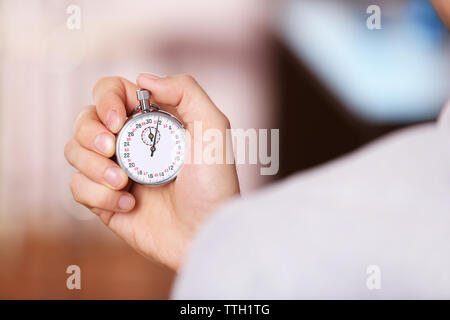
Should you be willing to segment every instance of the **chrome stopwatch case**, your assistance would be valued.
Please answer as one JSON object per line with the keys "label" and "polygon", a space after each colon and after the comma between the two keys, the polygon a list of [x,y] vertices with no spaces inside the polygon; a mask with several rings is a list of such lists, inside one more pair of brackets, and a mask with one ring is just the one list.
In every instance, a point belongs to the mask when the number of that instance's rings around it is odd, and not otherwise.
{"label": "chrome stopwatch case", "polygon": [[184,162],[186,143],[185,136],[186,138],[185,130],[181,122],[175,117],[169,113],[161,110],[157,106],[150,103],[150,92],[146,90],[137,90],[137,98],[140,104],[136,109],[136,113],[129,118],[119,133],[116,142],[116,158],[118,163],[131,179],[137,183],[145,185],[161,185],[169,182],[175,179],[181,169]]}

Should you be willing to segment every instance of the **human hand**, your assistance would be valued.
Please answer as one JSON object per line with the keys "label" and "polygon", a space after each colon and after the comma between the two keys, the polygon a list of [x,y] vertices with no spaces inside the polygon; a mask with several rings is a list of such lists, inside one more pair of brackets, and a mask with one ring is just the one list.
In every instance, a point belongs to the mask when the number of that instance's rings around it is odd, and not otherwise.
{"label": "human hand", "polygon": [[[137,104],[135,96],[138,86],[123,78],[113,77],[99,80],[92,91],[96,106],[85,107],[79,114],[75,122],[74,137],[67,142],[64,153],[68,162],[79,171],[73,175],[70,184],[74,199],[88,208],[94,213],[113,231],[144,256],[151,258],[175,270],[180,266],[191,239],[197,228],[209,213],[223,201],[239,193],[239,184],[234,164],[205,164],[185,163],[175,180],[165,185],[157,187],[150,187],[133,183],[121,168],[111,159],[115,151],[115,136],[125,123],[127,114],[131,114]],[[140,87],[152,92],[151,101],[179,118],[193,138],[194,121],[201,121],[203,131],[213,128],[221,131],[224,137],[228,134],[229,122],[192,77],[185,75],[161,78],[146,74],[140,74],[137,80]]]}

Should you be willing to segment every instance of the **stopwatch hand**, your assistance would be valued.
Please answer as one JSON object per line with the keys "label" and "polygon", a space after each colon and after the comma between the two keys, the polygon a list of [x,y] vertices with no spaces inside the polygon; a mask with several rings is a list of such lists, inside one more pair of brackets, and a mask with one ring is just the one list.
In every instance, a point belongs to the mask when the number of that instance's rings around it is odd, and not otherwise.
{"label": "stopwatch hand", "polygon": [[159,118],[160,120],[159,116],[157,120],[157,125],[155,129],[154,140],[153,139],[153,144],[151,148],[151,157],[153,157],[153,154],[156,149],[155,146],[157,138],[159,123]]}
{"label": "stopwatch hand", "polygon": [[152,140],[153,142],[153,138],[154,136],[151,131],[151,127],[149,127],[149,130],[150,132],[148,136],[151,142]]}

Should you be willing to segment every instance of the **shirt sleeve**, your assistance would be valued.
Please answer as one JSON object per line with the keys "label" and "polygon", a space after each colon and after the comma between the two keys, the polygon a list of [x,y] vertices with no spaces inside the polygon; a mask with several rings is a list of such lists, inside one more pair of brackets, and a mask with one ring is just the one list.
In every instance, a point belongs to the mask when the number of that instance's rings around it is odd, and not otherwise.
{"label": "shirt sleeve", "polygon": [[173,298],[178,299],[409,299],[450,298],[450,144],[449,107],[443,111],[438,124],[421,125],[395,133],[352,154],[321,167],[292,177],[241,200],[232,201],[211,217],[199,233],[192,245],[189,256],[176,281],[173,291]]}

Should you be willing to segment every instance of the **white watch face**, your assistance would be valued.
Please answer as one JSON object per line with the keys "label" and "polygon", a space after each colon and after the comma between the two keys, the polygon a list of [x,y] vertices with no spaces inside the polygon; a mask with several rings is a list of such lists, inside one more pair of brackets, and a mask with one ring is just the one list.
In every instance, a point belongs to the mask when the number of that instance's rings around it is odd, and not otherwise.
{"label": "white watch face", "polygon": [[184,162],[185,150],[186,143],[185,138],[185,131],[181,123],[174,117],[167,113],[158,111],[153,111],[136,115],[128,120],[118,135],[116,145],[116,151],[117,161],[131,179],[140,184],[155,185],[163,184],[170,181],[176,177]]}

